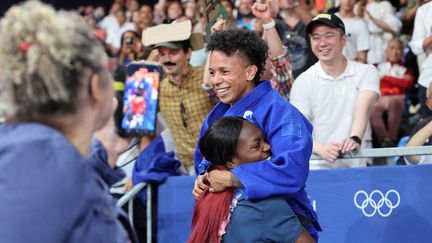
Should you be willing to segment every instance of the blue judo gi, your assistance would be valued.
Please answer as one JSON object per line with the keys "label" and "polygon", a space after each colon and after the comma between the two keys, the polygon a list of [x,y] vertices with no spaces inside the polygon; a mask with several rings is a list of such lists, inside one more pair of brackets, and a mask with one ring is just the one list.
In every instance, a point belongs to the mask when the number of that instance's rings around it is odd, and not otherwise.
{"label": "blue judo gi", "polygon": [[[309,161],[312,151],[313,140],[312,135],[312,127],[308,120],[293,106],[283,98],[271,86],[270,81],[260,81],[253,90],[239,100],[232,106],[219,102],[207,116],[200,131],[200,138],[214,121],[224,116],[242,116],[257,125],[263,132],[272,149],[272,159],[252,163],[242,164],[231,171],[245,187],[238,189],[247,200],[263,199],[275,196],[283,196],[297,215],[303,216],[310,221],[305,227],[313,237],[318,238],[317,233],[321,228],[317,220],[317,216],[305,190],[305,185],[309,171]],[[194,160],[196,171],[202,159],[202,154],[197,147]]]}

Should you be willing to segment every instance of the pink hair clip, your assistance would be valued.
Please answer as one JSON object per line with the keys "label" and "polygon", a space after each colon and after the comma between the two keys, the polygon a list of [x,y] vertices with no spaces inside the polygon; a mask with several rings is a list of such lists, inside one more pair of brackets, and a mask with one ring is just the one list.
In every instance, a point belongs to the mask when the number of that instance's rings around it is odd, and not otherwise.
{"label": "pink hair clip", "polygon": [[24,53],[26,53],[30,47],[31,46],[30,44],[26,42],[22,42],[19,46],[20,51]]}

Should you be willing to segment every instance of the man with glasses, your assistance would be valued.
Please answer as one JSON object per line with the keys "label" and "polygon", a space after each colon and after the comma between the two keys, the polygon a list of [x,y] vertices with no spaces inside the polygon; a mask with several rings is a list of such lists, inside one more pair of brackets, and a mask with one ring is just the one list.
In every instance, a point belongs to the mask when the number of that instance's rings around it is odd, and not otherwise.
{"label": "man with glasses", "polygon": [[[200,43],[189,40],[197,36],[190,35],[191,21],[185,21],[168,25],[161,25],[150,28],[143,32],[143,40],[145,45],[150,43],[155,45],[159,53],[159,61],[162,65],[166,76],[161,82],[160,88],[159,105],[160,110],[172,134],[176,148],[176,153],[186,170],[183,173],[193,172],[193,157],[201,125],[208,112],[212,109],[216,102],[203,90],[202,86],[203,75],[204,71],[203,67],[193,67],[188,63],[191,56],[192,50],[200,49]],[[164,35],[165,31],[170,34],[166,38]],[[184,33],[189,30],[189,35]],[[158,38],[158,40],[152,39],[153,38]]]}

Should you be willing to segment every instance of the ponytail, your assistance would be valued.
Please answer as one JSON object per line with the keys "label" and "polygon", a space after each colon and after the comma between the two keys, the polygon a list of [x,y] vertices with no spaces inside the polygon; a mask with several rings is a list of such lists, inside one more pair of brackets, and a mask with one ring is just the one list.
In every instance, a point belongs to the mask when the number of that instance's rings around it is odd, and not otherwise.
{"label": "ponytail", "polygon": [[219,243],[221,240],[222,231],[220,234],[221,227],[223,223],[226,225],[228,217],[233,194],[233,188],[228,188],[227,190],[220,192],[212,193],[207,189],[201,194],[196,203],[192,223],[192,232],[187,242],[190,243]]}

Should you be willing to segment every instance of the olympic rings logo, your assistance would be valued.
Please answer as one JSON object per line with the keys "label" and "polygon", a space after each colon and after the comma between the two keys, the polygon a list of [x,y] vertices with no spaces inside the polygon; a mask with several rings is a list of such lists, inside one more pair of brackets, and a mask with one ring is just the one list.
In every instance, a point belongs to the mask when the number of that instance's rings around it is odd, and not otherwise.
{"label": "olympic rings logo", "polygon": [[383,217],[388,217],[396,207],[398,207],[400,203],[400,194],[396,190],[392,189],[383,194],[384,193],[378,190],[375,190],[370,193],[370,195],[366,192],[362,190],[357,191],[354,196],[354,203],[356,207],[362,210],[363,214],[367,217],[372,217],[377,213]]}

